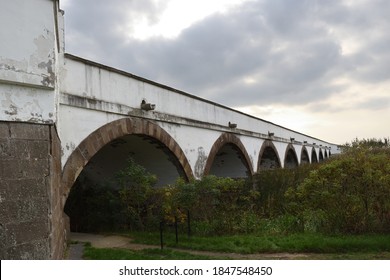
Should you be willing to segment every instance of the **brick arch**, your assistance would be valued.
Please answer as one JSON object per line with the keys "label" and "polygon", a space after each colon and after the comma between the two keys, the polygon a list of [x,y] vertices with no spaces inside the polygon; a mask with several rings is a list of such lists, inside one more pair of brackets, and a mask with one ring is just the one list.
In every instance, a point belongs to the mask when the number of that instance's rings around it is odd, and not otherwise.
{"label": "brick arch", "polygon": [[288,162],[287,161],[289,156],[289,152],[292,151],[292,153],[293,159],[296,164],[295,167],[299,166],[299,162],[298,159],[297,154],[293,145],[290,142],[286,148],[285,156],[284,161],[284,166],[285,168]]}
{"label": "brick arch", "polygon": [[158,140],[168,148],[176,157],[182,168],[187,179],[193,178],[192,170],[188,161],[183,151],[174,139],[163,129],[152,121],[142,119],[140,118],[130,117],[117,120],[109,123],[101,127],[93,132],[79,144],[79,145],[72,153],[68,159],[63,169],[62,177],[64,201],[63,200],[64,205],[71,188],[79,175],[85,166],[94,155],[102,148],[113,140],[130,134],[141,135],[146,135],[154,138]]}
{"label": "brick arch", "polygon": [[203,175],[208,175],[210,171],[215,158],[217,154],[222,147],[227,144],[232,144],[236,147],[243,157],[244,164],[248,169],[249,172],[252,177],[253,173],[253,169],[250,158],[246,150],[246,149],[239,138],[233,134],[229,133],[224,133],[216,140],[211,149],[205,165],[204,171]]}
{"label": "brick arch", "polygon": [[266,149],[268,148],[272,149],[276,156],[277,161],[277,165],[279,165],[275,167],[280,169],[281,165],[280,157],[276,148],[272,141],[268,140],[266,140],[262,145],[259,153],[258,164],[257,168],[257,172],[260,172],[261,168],[261,161],[263,157],[263,155]]}

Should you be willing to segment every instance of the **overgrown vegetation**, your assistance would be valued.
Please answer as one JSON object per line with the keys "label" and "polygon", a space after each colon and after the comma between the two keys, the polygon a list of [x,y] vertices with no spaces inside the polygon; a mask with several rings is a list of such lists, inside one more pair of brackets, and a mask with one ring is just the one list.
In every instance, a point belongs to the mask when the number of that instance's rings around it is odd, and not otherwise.
{"label": "overgrown vegetation", "polygon": [[[188,237],[185,235],[180,236],[180,242],[176,244],[174,232],[170,231],[164,235],[165,247],[187,249],[203,251],[209,251],[229,253],[249,254],[262,253],[281,253],[285,252],[294,253],[328,253],[375,252],[390,251],[390,235],[328,235],[317,233],[270,234],[247,234],[235,235],[213,236],[196,236]],[[133,242],[159,246],[159,233],[132,232],[128,234],[135,240]]]}
{"label": "overgrown vegetation", "polygon": [[303,182],[295,186],[290,187],[286,193],[287,205],[287,212],[297,218],[305,232],[342,233],[390,233],[390,152],[388,141],[356,140],[346,147],[343,154],[323,164],[310,172]]}
{"label": "overgrown vegetation", "polygon": [[155,189],[154,186],[157,180],[156,176],[147,172],[145,168],[135,163],[133,159],[129,158],[126,168],[118,172],[114,182],[95,183],[91,181],[86,177],[79,177],[75,184],[65,207],[65,211],[71,218],[71,230],[78,232],[99,232],[129,230],[140,230],[155,229],[162,218],[161,208],[162,206],[162,197],[160,189]]}
{"label": "overgrown vegetation", "polygon": [[238,180],[208,176],[198,181],[194,180],[189,182],[179,179],[174,185],[163,188],[155,188],[156,178],[130,159],[127,168],[119,172],[115,182],[116,188],[100,185],[99,186],[80,181],[72,195],[66,209],[71,217],[73,230],[86,231],[150,230],[157,231],[162,220],[168,225],[178,222],[182,231],[187,231],[189,217],[192,234],[199,236],[276,233],[281,234],[306,233],[339,234],[390,233],[390,156],[389,141],[380,139],[356,140],[345,146],[343,154],[319,164],[305,165],[295,169],[279,169],[261,172],[249,180]]}

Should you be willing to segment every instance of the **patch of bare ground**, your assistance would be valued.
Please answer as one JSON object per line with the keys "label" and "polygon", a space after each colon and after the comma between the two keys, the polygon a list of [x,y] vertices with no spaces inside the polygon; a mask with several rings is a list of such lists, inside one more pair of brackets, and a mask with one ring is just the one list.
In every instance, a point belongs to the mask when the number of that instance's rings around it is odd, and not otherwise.
{"label": "patch of bare ground", "polygon": [[[71,233],[70,237],[72,242],[91,243],[91,246],[98,248],[119,248],[133,250],[138,251],[136,250],[152,249],[161,248],[158,246],[141,244],[133,243],[132,239],[127,237],[114,235],[102,235],[83,233]],[[195,255],[207,256],[212,257],[224,259],[245,260],[270,259],[292,260],[295,259],[306,259],[310,258],[311,254],[291,253],[270,253],[248,254],[228,253],[204,251],[198,251],[186,249],[169,248],[176,251],[188,253]]]}

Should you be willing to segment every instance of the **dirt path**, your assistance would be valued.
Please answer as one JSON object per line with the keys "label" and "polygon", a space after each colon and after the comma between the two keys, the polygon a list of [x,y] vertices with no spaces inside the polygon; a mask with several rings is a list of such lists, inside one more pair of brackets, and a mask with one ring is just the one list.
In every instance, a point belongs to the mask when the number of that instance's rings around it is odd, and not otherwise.
{"label": "dirt path", "polygon": [[[132,243],[132,239],[127,237],[110,235],[109,236],[81,233],[71,233],[70,237],[71,241],[85,243],[90,242],[93,247],[100,248],[120,248],[134,250],[153,249],[161,247],[157,246]],[[282,260],[308,258],[309,254],[274,253],[270,254],[249,254],[227,253],[214,252],[202,251],[198,251],[174,248],[170,248],[176,251],[189,253],[195,255],[207,256],[237,260],[242,259],[254,260],[259,259],[284,259]],[[69,249],[68,259],[82,259],[83,246],[79,244],[72,244]]]}
{"label": "dirt path", "polygon": [[151,245],[140,244],[132,243],[132,239],[124,236],[108,235],[109,236],[102,235],[83,233],[74,233],[72,232],[70,236],[71,241],[75,241],[85,243],[90,242],[93,247],[98,248],[121,248],[133,250],[140,250],[154,248],[159,248],[159,247]]}

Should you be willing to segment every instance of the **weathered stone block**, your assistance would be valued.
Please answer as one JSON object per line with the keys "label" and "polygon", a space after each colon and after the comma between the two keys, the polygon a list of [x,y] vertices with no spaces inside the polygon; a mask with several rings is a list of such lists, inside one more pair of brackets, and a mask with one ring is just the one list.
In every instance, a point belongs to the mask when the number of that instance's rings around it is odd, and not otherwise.
{"label": "weathered stone block", "polygon": [[6,259],[17,260],[25,260],[34,259],[35,250],[35,246],[30,243],[26,243],[28,244],[24,244],[13,246],[8,248],[6,252]]}
{"label": "weathered stone block", "polygon": [[36,198],[45,197],[47,196],[47,192],[45,178],[40,178],[38,179],[15,179],[3,180],[2,184],[0,184],[0,194],[1,200],[28,200]]}
{"label": "weathered stone block", "polygon": [[49,203],[47,198],[39,198],[35,199],[20,201],[19,204],[18,220],[23,221],[28,221],[36,219],[44,220],[47,219],[48,215],[48,207]]}
{"label": "weathered stone block", "polygon": [[79,146],[79,149],[82,155],[87,161],[97,152],[93,144],[94,143],[88,142],[83,141]]}
{"label": "weathered stone block", "polygon": [[7,251],[7,259],[20,260],[24,260],[37,259],[39,260],[48,259],[49,254],[49,250],[48,243],[46,239],[42,239],[44,240],[39,240],[34,242],[22,244],[16,246],[10,247]]}
{"label": "weathered stone block", "polygon": [[1,223],[6,224],[11,223],[18,220],[19,208],[20,207],[16,201],[4,201],[0,203],[0,219]]}
{"label": "weathered stone block", "polygon": [[[55,126],[24,123],[0,122],[0,259],[37,259],[62,258],[65,249],[66,231],[68,221],[63,217],[63,199],[61,157],[61,145]],[[82,167],[86,160],[80,154],[80,158],[75,158],[82,161]],[[72,175],[78,174],[77,169]]]}
{"label": "weathered stone block", "polygon": [[33,140],[29,141],[21,140],[18,139],[13,141],[14,151],[18,151],[19,157],[19,158],[24,159],[43,159],[47,158],[50,150],[49,142],[48,141],[38,140],[40,141]]}
{"label": "weathered stone block", "polygon": [[57,132],[53,126],[51,129],[51,137],[52,141],[51,146],[51,153],[50,166],[51,174],[49,184],[49,209],[50,233],[49,238],[50,258],[55,259],[62,259],[66,248],[66,224],[64,218],[62,199],[62,193],[63,191],[61,181],[62,177],[61,154],[61,144]]}
{"label": "weathered stone block", "polygon": [[3,138],[9,138],[10,136],[10,129],[8,123],[4,122],[0,122],[0,139]]}
{"label": "weathered stone block", "polygon": [[49,175],[49,163],[48,159],[35,159],[29,160],[23,159],[17,160],[19,159],[14,159],[10,160],[6,160],[0,161],[0,179],[11,179],[18,178],[23,179],[32,178],[30,179],[37,178],[41,178]]}
{"label": "weathered stone block", "polygon": [[49,234],[49,229],[48,218],[44,219],[45,220],[39,219],[33,220],[25,222],[20,222],[6,225],[7,244],[15,246],[20,244],[29,243],[47,238]]}
{"label": "weathered stone block", "polygon": [[4,138],[0,138],[0,157],[5,158],[12,158],[15,154],[14,146],[9,138],[8,139]]}
{"label": "weathered stone block", "polygon": [[0,260],[2,260],[7,259],[6,252],[6,235],[4,226],[1,222],[0,224]]}
{"label": "weathered stone block", "polygon": [[11,136],[13,138],[18,139],[39,140],[46,140],[50,139],[49,128],[49,126],[45,125],[38,125],[26,123],[15,123],[10,126]]}

